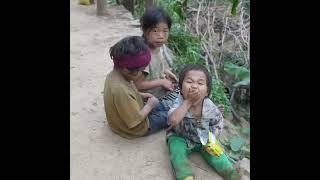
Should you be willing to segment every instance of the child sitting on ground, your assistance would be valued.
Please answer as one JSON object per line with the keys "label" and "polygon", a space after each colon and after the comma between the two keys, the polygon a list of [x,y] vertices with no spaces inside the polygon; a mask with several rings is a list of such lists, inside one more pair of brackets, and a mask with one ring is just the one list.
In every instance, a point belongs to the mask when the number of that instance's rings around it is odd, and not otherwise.
{"label": "child sitting on ground", "polygon": [[204,66],[196,64],[194,65],[188,65],[180,72],[179,79],[179,86],[181,90],[180,94],[168,112],[168,120],[170,125],[171,125],[167,132],[167,142],[169,150],[171,163],[175,173],[176,179],[180,180],[184,179],[187,180],[195,178],[190,165],[188,162],[188,155],[192,152],[200,152],[202,156],[208,163],[212,167],[222,176],[226,179],[238,179],[240,178],[238,173],[226,156],[219,144],[208,142],[221,133],[223,122],[223,116],[215,104],[208,98],[210,94],[212,81],[208,71]]}
{"label": "child sitting on ground", "polygon": [[132,36],[122,39],[110,48],[110,54],[112,61],[113,59],[114,66],[113,70],[107,75],[104,88],[104,102],[107,121],[112,131],[125,138],[133,138],[148,135],[167,127],[167,111],[162,111],[161,106],[160,108],[158,99],[149,93],[139,93],[133,82],[137,80],[146,66],[150,63],[151,57],[150,51],[143,38],[138,36]]}

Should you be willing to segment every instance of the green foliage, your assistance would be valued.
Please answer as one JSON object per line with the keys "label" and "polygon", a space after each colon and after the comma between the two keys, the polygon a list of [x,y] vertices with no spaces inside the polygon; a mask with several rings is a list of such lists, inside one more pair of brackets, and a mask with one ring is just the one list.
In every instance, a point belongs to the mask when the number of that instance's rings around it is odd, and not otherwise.
{"label": "green foliage", "polygon": [[244,117],[247,121],[250,121],[250,112],[245,112]]}
{"label": "green foliage", "polygon": [[233,0],[232,3],[231,15],[232,14],[234,17],[236,14],[236,9],[239,3],[239,0]]}
{"label": "green foliage", "polygon": [[245,66],[246,63],[245,56],[247,56],[248,51],[247,50],[243,50],[243,51],[235,53],[227,54],[224,55],[226,56],[224,60],[225,62],[229,62],[240,66]]}
{"label": "green foliage", "polygon": [[174,50],[180,55],[183,54],[183,51],[186,51],[191,48],[190,47],[199,54],[200,52],[200,39],[189,32],[186,32],[182,26],[178,24],[174,24],[171,29],[169,39],[169,47],[170,47]]}
{"label": "green foliage", "polygon": [[201,50],[200,39],[189,32],[184,31],[180,24],[174,24],[171,29],[170,33],[168,47],[174,51],[176,56],[175,65],[173,68],[175,72],[179,72],[182,67],[182,65],[189,64],[201,64],[200,59],[200,52]]}
{"label": "green foliage", "polygon": [[236,152],[232,151],[232,150],[227,154],[233,161],[237,161],[242,159],[245,158],[245,157],[250,159],[250,149],[244,146],[243,148],[242,146],[242,149]]}
{"label": "green foliage", "polygon": [[216,105],[223,105],[225,113],[226,114],[232,113],[231,112],[230,102],[225,92],[224,91],[225,89],[222,81],[218,80],[213,80],[212,85],[211,93],[210,98]]}
{"label": "green foliage", "polygon": [[[186,19],[185,10],[187,3],[188,0],[157,0],[154,2],[156,6],[159,6],[164,8],[176,24],[177,23],[184,23],[182,22]],[[136,18],[138,18],[142,16],[144,12],[144,0],[137,0],[136,2],[134,16]]]}
{"label": "green foliage", "polygon": [[189,0],[157,0],[156,5],[164,8],[168,13],[172,19],[174,23],[176,23],[180,24],[184,22],[186,18],[185,9],[187,5],[187,1]]}
{"label": "green foliage", "polygon": [[235,76],[241,80],[245,79],[250,76],[250,71],[246,68],[242,66],[239,66],[235,64],[228,62],[227,61],[224,65],[224,70],[228,73]]}
{"label": "green foliage", "polygon": [[241,133],[245,136],[247,137],[250,136],[250,128],[241,128]]}
{"label": "green foliage", "polygon": [[231,149],[228,154],[232,159],[236,160],[236,161],[241,159],[245,157],[250,158],[250,148],[248,144],[246,144],[246,140],[241,137],[232,137],[229,142],[229,145]]}
{"label": "green foliage", "polygon": [[235,152],[240,151],[240,150],[245,143],[245,140],[243,138],[239,137],[234,137],[230,139],[230,144],[231,150]]}
{"label": "green foliage", "polygon": [[114,5],[118,4],[117,3],[117,1],[116,0],[112,0],[108,2],[111,4]]}
{"label": "green foliage", "polygon": [[230,74],[230,75],[234,75],[236,79],[238,79],[240,80],[233,85],[235,87],[241,86],[239,85],[248,86],[250,85],[250,71],[246,68],[242,66],[239,66],[235,64],[228,62],[227,61],[224,65],[224,71]]}
{"label": "green foliage", "polygon": [[134,12],[134,18],[136,18],[136,19],[141,17],[143,14],[145,10],[144,7],[144,0],[137,0],[135,5]]}
{"label": "green foliage", "polygon": [[248,127],[242,127],[238,124],[235,124],[226,119],[225,120],[224,130],[223,132],[218,138],[219,141],[223,147],[224,150],[227,156],[236,161],[241,159],[245,157],[250,158],[250,128]]}

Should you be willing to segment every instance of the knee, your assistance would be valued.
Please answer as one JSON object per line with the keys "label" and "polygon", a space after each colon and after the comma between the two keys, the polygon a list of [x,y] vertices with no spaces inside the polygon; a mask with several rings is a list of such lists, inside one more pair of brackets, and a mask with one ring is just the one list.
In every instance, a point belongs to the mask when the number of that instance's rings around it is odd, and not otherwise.
{"label": "knee", "polygon": [[171,152],[170,155],[170,160],[174,162],[180,162],[185,161],[187,160],[187,156],[185,152],[183,151],[179,151],[181,152]]}
{"label": "knee", "polygon": [[187,159],[187,151],[184,147],[180,146],[171,146],[170,151],[170,160],[173,162],[185,162]]}

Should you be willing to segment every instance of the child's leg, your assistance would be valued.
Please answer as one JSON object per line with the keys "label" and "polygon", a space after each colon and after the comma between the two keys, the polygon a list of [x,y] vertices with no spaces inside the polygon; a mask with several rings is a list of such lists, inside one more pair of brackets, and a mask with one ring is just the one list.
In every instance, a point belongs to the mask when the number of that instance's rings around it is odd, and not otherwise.
{"label": "child's leg", "polygon": [[188,161],[188,157],[187,144],[184,138],[172,135],[172,136],[169,137],[167,142],[168,144],[170,156],[170,160],[175,174],[177,180],[181,180],[189,176],[193,176],[193,174],[192,169]]}
{"label": "child's leg", "polygon": [[231,180],[239,180],[240,178],[240,176],[236,169],[233,166],[231,162],[230,162],[224,152],[220,157],[219,157],[212,155],[207,152],[202,148],[200,152],[203,157],[208,163],[208,164],[216,170],[224,179]]}
{"label": "child's leg", "polygon": [[145,135],[149,135],[159,131],[163,129],[168,127],[167,119],[168,119],[167,113],[168,111],[165,106],[164,104],[160,103],[148,114],[149,124],[150,122],[150,128],[147,134]]}
{"label": "child's leg", "polygon": [[165,112],[169,111],[170,107],[168,105],[166,101],[160,100],[158,105],[153,109],[156,111],[167,111]]}

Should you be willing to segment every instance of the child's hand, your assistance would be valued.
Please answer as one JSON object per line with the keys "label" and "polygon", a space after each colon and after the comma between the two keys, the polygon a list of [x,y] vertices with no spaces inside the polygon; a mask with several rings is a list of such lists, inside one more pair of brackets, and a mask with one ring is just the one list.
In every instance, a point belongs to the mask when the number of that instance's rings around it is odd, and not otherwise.
{"label": "child's hand", "polygon": [[200,92],[198,88],[194,89],[196,88],[190,88],[186,96],[187,101],[188,100],[193,104],[195,104],[199,99],[200,101]]}
{"label": "child's hand", "polygon": [[175,86],[170,80],[166,79],[162,79],[162,84],[163,88],[167,89],[165,90],[173,91],[175,87]]}
{"label": "child's hand", "polygon": [[139,93],[143,99],[145,101],[149,100],[147,99],[153,97],[153,95],[149,93],[145,93],[139,92]]}
{"label": "child's hand", "polygon": [[148,100],[146,104],[150,106],[152,109],[157,106],[157,105],[159,102],[159,101],[156,97],[152,96],[153,97],[148,98]]}
{"label": "child's hand", "polygon": [[165,78],[169,80],[173,83],[177,83],[178,81],[177,77],[174,75],[176,74],[174,74],[168,69],[167,68],[164,72],[165,74]]}

